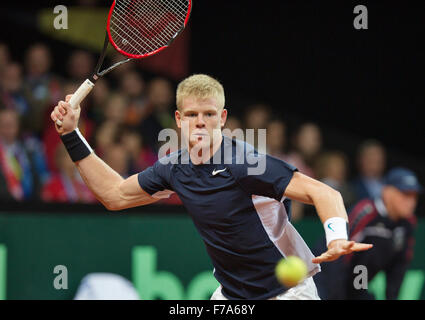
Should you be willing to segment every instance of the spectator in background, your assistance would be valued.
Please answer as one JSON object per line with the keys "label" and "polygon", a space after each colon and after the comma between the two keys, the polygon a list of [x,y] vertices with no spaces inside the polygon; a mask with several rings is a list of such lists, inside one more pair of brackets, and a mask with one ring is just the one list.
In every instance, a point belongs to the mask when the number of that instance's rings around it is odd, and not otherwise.
{"label": "spectator in background", "polygon": [[23,84],[22,68],[20,64],[13,62],[5,66],[1,75],[0,90],[0,107],[14,110],[21,116],[26,129],[29,124],[28,117],[29,117],[31,105],[30,106],[28,92],[25,92]]}
{"label": "spectator in background", "polygon": [[287,157],[285,153],[286,141],[286,124],[282,121],[277,119],[272,121],[268,123],[267,128],[267,154],[282,160],[286,161]]}
{"label": "spectator in background", "polygon": [[375,140],[367,140],[361,144],[358,150],[357,157],[358,176],[352,183],[353,189],[356,194],[356,198],[359,200],[365,198],[369,198],[373,199],[379,197],[381,193],[383,172],[384,173],[386,165],[386,153],[382,144]]}
{"label": "spectator in background", "polygon": [[[266,129],[268,122],[271,117],[271,109],[268,105],[262,104],[255,104],[248,107],[243,120],[245,129],[254,130],[252,138],[248,133],[248,131],[245,132],[245,141],[254,146],[257,150],[261,152],[265,152],[266,146],[259,144],[259,129]],[[253,139],[253,142],[248,140]]]}
{"label": "spectator in background", "polygon": [[254,130],[262,129],[266,129],[269,121],[271,117],[271,110],[270,106],[263,104],[254,104],[256,105],[249,106],[245,114],[244,120],[244,124],[246,129],[256,129]]}
{"label": "spectator in background", "polygon": [[126,114],[127,102],[126,97],[120,94],[116,93],[109,97],[107,103],[104,107],[104,120],[100,126],[97,129],[95,136],[95,144],[96,154],[103,155],[106,150],[113,144],[117,142],[118,137],[120,131],[125,124],[124,122]]}
{"label": "spectator in background", "polygon": [[320,155],[316,161],[315,172],[317,179],[335,189],[340,192],[343,198],[346,208],[350,208],[354,203],[355,199],[355,195],[350,185],[347,181],[348,164],[348,160],[344,153],[337,151],[329,151],[331,152],[326,152]]}
{"label": "spectator in background", "polygon": [[130,172],[129,164],[129,160],[130,156],[125,146],[117,143],[113,143],[103,152],[103,158],[106,164],[107,164],[114,170],[124,178],[129,177],[129,170]]}
{"label": "spectator in background", "polygon": [[109,98],[105,106],[104,113],[104,122],[109,122],[113,123],[117,125],[121,125],[125,124],[125,120],[128,103],[128,99],[120,93],[113,93]]}
{"label": "spectator in background", "polygon": [[43,121],[49,108],[54,102],[59,100],[63,93],[59,79],[50,72],[51,65],[52,63],[50,50],[43,44],[36,44],[28,48],[26,53],[25,62],[26,71],[25,74],[24,85],[30,96],[30,104],[31,102],[30,115],[31,121],[29,124],[31,129],[35,131],[38,135],[40,133],[43,127]]}
{"label": "spectator in background", "polygon": [[315,174],[313,168],[316,160],[321,150],[322,144],[322,137],[320,128],[316,124],[312,123],[305,123],[300,126],[295,134],[293,144],[294,144],[293,149],[288,156],[287,161],[297,167],[299,171],[315,179]]}
{"label": "spectator in background", "polygon": [[129,168],[130,174],[134,174],[140,172],[149,167],[153,165],[158,159],[157,155],[152,151],[150,147],[144,144],[143,138],[139,133],[134,130],[130,129],[126,129],[120,134],[119,143],[120,145],[124,146],[129,156],[130,163]]}
{"label": "spectator in background", "polygon": [[[284,161],[288,161],[288,156],[285,152],[286,146],[286,126],[284,122],[280,120],[276,119],[268,123],[267,128],[267,153],[272,156]],[[301,203],[297,201],[293,200],[291,210],[291,221],[294,222],[298,221],[304,216],[305,206]]]}
{"label": "spectator in background", "polygon": [[228,116],[228,117],[224,126],[224,128],[226,128],[232,131],[236,129],[241,129],[243,128],[242,123],[238,117],[234,116]]}
{"label": "spectator in background", "polygon": [[[322,265],[322,271],[315,278],[320,296],[324,299],[372,299],[376,298],[367,289],[355,288],[354,283],[354,278],[359,276],[359,272],[354,273],[354,268],[361,265],[367,268],[367,284],[380,272],[385,272],[386,284],[386,299],[393,300],[398,298],[403,279],[413,256],[414,234],[416,223],[415,211],[419,193],[423,191],[423,187],[419,183],[415,173],[405,168],[398,167],[389,171],[384,180],[380,195],[375,199],[366,198],[359,201],[349,213],[349,233],[351,241],[363,241],[375,245],[370,251],[344,257],[328,265]],[[317,249],[318,253],[325,246],[324,239],[322,244]]]}
{"label": "spectator in background", "polygon": [[35,200],[39,199],[39,193],[42,185],[49,175],[46,164],[42,145],[35,137],[27,137],[24,139],[19,139],[19,116],[16,110],[10,109],[2,109],[0,112],[0,170],[5,180],[9,194],[16,200]]}
{"label": "spectator in background", "polygon": [[406,271],[413,256],[414,232],[416,225],[415,209],[417,205],[418,195],[423,189],[414,173],[406,168],[397,167],[390,170],[383,180],[383,184],[380,195],[373,199],[362,199],[349,214],[350,239],[354,241],[367,241],[375,246],[370,252],[364,252],[357,255],[348,255],[342,259],[348,270],[348,278],[346,282],[347,294],[347,299],[371,299],[375,298],[366,290],[356,290],[353,285],[355,273],[351,272],[356,265],[364,265],[367,269],[367,279],[369,284],[378,272],[384,271],[386,275],[386,299],[393,300],[398,298],[400,288]]}
{"label": "spectator in background", "polygon": [[238,131],[234,131],[236,130],[240,130],[240,133],[243,134],[242,124],[238,117],[232,116],[228,116],[228,117],[222,131],[222,134],[232,139],[233,138],[244,140],[241,138],[237,137]]}
{"label": "spectator in background", "polygon": [[[322,147],[322,138],[320,129],[316,124],[307,122],[301,125],[298,129],[293,137],[293,149],[286,156],[285,161],[297,167],[300,172],[313,178],[317,178],[313,169]],[[308,206],[302,203],[293,200],[292,209],[293,213],[292,218],[293,222],[299,220],[306,215],[314,215],[314,206]]]}
{"label": "spectator in background", "polygon": [[88,116],[92,119],[96,126],[100,126],[104,118],[104,109],[108,102],[109,98],[112,94],[108,80],[105,78],[99,78],[96,82],[95,86],[91,92],[88,98],[91,98],[91,107],[88,111]]}
{"label": "spectator in background", "polygon": [[94,70],[95,65],[94,64],[94,58],[89,52],[81,50],[77,50],[73,52],[69,58],[68,63],[68,79],[76,82],[81,83],[91,76]]}
{"label": "spectator in background", "polygon": [[55,160],[58,171],[44,184],[41,195],[42,200],[46,202],[93,203],[97,201],[91,191],[87,188],[74,164],[68,154],[64,146],[61,144],[55,149]]}
{"label": "spectator in background", "polygon": [[160,130],[167,128],[175,128],[174,114],[175,104],[174,102],[175,98],[172,84],[167,80],[163,78],[155,78],[148,83],[147,90],[147,97],[146,106],[141,116],[141,122],[139,127],[142,134],[146,141],[146,144],[150,146],[153,151],[157,153],[159,148],[158,137]]}
{"label": "spectator in background", "polygon": [[10,62],[10,56],[9,47],[4,43],[0,43],[0,77],[4,69]]}
{"label": "spectator in background", "polygon": [[134,70],[130,70],[122,76],[120,83],[120,87],[121,93],[125,95],[128,99],[128,103],[126,115],[126,123],[130,126],[135,126],[139,125],[146,102],[145,89],[145,82],[140,73]]}

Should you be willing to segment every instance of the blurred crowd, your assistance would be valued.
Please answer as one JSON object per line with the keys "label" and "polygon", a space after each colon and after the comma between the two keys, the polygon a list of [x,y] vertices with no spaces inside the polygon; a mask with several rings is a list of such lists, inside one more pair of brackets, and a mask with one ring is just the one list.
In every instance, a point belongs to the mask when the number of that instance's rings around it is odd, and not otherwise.
{"label": "blurred crowd", "polygon": [[[27,48],[23,61],[18,61],[11,56],[8,44],[0,42],[0,201],[27,201],[96,203],[96,199],[86,187],[62,145],[50,117],[50,113],[59,100],[64,100],[65,95],[73,92],[93,72],[96,60],[91,53],[81,50],[72,51],[66,61],[66,74],[59,74],[52,69],[53,62],[50,48],[41,42]],[[91,93],[82,105],[82,111],[79,128],[98,155],[125,178],[144,169],[156,162],[159,147],[157,134],[164,128],[175,128],[174,114],[175,106],[175,83],[163,77],[145,74],[133,63],[127,63],[118,68],[105,78],[100,79]],[[364,141],[358,149],[356,159],[349,159],[341,150],[325,150],[321,129],[316,123],[302,123],[290,132],[284,119],[277,118],[270,106],[258,104],[246,107],[242,117],[235,116],[231,111],[225,127],[233,130],[237,128],[267,129],[267,152],[296,166],[302,173],[320,180],[341,192],[347,209],[360,199],[379,195],[386,166],[386,150],[379,141],[372,140]],[[308,213],[309,208],[299,203],[293,203],[293,220],[297,219]],[[179,199],[175,195],[164,203],[179,204]],[[117,54],[109,59],[110,64],[122,58]]]}
{"label": "blurred crowd", "polygon": [[[0,200],[92,203],[97,201],[86,187],[66,152],[50,118],[50,114],[56,104],[68,94],[73,93],[84,80],[89,77],[94,70],[96,59],[91,53],[81,50],[72,51],[66,61],[66,74],[60,74],[51,69],[53,64],[50,48],[42,42],[29,46],[22,61],[18,61],[11,56],[8,44],[0,43]],[[114,169],[124,177],[142,171],[157,160],[158,147],[157,134],[164,128],[174,127],[174,83],[165,78],[150,75],[149,79],[131,62],[119,67],[105,79],[100,79],[90,95],[83,101],[79,128],[99,156]],[[121,55],[115,54],[106,64],[124,59]],[[179,203],[178,198],[172,198],[168,203]]]}

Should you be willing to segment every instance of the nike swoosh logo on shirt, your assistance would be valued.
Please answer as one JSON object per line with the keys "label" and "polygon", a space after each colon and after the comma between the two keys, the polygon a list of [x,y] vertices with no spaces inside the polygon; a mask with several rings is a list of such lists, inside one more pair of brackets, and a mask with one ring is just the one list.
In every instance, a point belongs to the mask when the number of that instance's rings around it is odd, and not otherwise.
{"label": "nike swoosh logo on shirt", "polygon": [[213,176],[217,174],[226,170],[226,168],[219,170],[214,169],[212,173]]}

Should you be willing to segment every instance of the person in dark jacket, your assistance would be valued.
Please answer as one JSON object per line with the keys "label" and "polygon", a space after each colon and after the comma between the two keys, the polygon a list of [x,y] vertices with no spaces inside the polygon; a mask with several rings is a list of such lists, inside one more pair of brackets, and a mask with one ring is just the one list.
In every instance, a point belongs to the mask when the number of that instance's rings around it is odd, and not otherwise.
{"label": "person in dark jacket", "polygon": [[322,265],[322,272],[315,279],[320,297],[324,299],[375,299],[374,295],[366,289],[355,285],[356,277],[360,276],[361,271],[355,271],[356,266],[363,266],[367,269],[367,284],[381,271],[385,272],[386,278],[386,299],[391,300],[397,299],[406,272],[413,256],[414,236],[414,231],[416,224],[416,218],[414,214],[417,205],[418,193],[424,191],[414,173],[406,168],[397,167],[391,170],[385,177],[381,197],[373,199],[366,198],[358,202],[349,213],[349,236],[351,240],[373,244],[373,248],[369,251],[361,252],[355,255],[350,254],[332,263]]}

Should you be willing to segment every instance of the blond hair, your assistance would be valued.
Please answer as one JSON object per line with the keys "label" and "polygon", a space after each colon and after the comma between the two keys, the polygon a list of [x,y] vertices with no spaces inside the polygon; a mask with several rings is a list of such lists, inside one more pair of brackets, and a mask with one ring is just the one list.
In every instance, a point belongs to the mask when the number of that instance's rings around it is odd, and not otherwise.
{"label": "blond hair", "polygon": [[215,98],[219,109],[223,109],[225,104],[225,100],[224,89],[219,81],[207,75],[203,74],[195,74],[181,81],[177,87],[176,98],[176,104],[178,109],[181,109],[183,102],[184,98],[189,97],[193,97],[201,99],[211,98]]}

